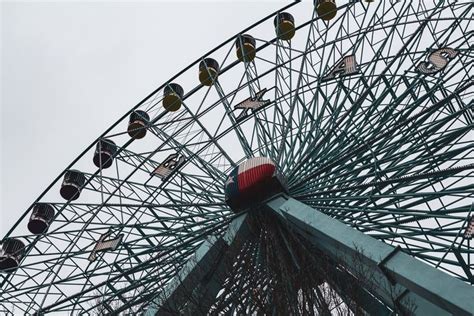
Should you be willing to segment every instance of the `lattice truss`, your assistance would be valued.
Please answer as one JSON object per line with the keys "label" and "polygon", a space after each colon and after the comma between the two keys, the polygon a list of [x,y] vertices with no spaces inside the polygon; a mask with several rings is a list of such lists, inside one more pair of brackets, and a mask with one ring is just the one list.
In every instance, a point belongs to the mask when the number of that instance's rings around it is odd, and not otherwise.
{"label": "lattice truss", "polygon": [[[74,314],[118,310],[140,310],[155,298],[207,236],[222,233],[235,215],[225,204],[223,187],[227,174],[244,159],[264,155],[277,163],[287,178],[291,196],[363,232],[392,245],[398,245],[414,256],[464,281],[473,283],[474,255],[470,245],[474,186],[473,79],[472,1],[376,1],[372,3],[352,1],[339,5],[337,16],[329,22],[320,20],[309,3],[293,4],[284,9],[294,15],[297,28],[295,37],[289,42],[274,37],[273,14],[244,31],[256,39],[257,52],[255,60],[247,63],[239,62],[235,55],[235,37],[205,55],[217,59],[221,68],[218,78],[211,87],[198,84],[197,65],[201,59],[171,79],[134,108],[146,111],[150,117],[146,138],[134,141],[126,132],[128,113],[99,137],[113,140],[119,146],[111,168],[100,170],[91,162],[97,140],[66,169],[80,169],[87,177],[79,200],[66,202],[59,196],[60,175],[35,202],[49,203],[55,208],[55,216],[47,233],[33,236],[26,228],[31,206],[6,235],[24,241],[27,252],[15,272],[0,274],[0,313],[66,312]],[[236,260],[234,277],[241,276],[237,288],[226,282],[213,309],[231,308],[234,297],[244,297],[246,280],[241,273],[242,261]],[[170,82],[181,83],[185,89],[181,110],[169,113],[162,107],[163,89]],[[251,263],[257,250],[265,246],[265,235],[243,244],[236,258],[248,256]],[[153,173],[172,154],[178,154],[184,161],[163,178]],[[91,253],[101,240],[114,240],[121,235],[115,249],[98,251],[94,260],[90,260]],[[244,100],[255,108],[235,107]],[[268,277],[261,277],[261,290],[265,288]],[[253,307],[238,307],[250,313]],[[310,296],[318,297],[314,289]]]}

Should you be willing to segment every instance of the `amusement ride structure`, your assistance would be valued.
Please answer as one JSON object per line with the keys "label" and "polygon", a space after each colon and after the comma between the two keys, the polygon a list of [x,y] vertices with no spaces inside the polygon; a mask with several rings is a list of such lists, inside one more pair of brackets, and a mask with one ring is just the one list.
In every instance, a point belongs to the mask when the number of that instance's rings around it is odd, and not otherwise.
{"label": "amusement ride structure", "polygon": [[474,41],[472,0],[390,1],[348,1],[318,0],[306,10],[297,10],[303,3],[294,2],[268,16],[216,47],[159,87],[103,133],[46,188],[0,242],[0,313],[41,315],[114,314],[175,315],[263,315],[370,314],[471,315],[474,311],[474,251],[470,244],[474,230],[473,61]]}

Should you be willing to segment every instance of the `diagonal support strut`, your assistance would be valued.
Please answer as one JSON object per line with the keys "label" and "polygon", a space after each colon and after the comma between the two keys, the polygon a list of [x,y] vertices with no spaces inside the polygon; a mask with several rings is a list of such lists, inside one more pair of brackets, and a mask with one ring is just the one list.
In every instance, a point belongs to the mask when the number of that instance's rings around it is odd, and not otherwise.
{"label": "diagonal support strut", "polygon": [[233,220],[230,224],[225,234],[219,238],[212,236],[202,243],[201,245],[180,271],[153,302],[144,314],[146,316],[163,315],[172,315],[183,314],[188,315],[205,314],[210,307],[221,286],[228,267],[223,261],[223,254],[229,249],[245,239],[248,229],[246,221],[247,214],[244,213]]}
{"label": "diagonal support strut", "polygon": [[373,273],[372,282],[374,286],[370,288],[371,293],[393,310],[398,309],[406,310],[414,307],[416,314],[425,315],[472,315],[474,308],[474,288],[467,284],[431,266],[416,259],[400,250],[362,233],[333,218],[326,215],[311,207],[292,198],[284,196],[278,196],[268,202],[267,206],[278,214],[287,223],[316,247],[324,252],[338,262],[344,265],[346,269],[352,272],[360,268]]}

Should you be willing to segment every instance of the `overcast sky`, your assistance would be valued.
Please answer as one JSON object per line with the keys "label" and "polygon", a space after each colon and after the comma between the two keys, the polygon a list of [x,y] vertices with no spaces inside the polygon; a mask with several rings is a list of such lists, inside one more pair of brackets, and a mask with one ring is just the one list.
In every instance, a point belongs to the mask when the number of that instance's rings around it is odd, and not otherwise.
{"label": "overcast sky", "polygon": [[1,18],[1,80],[0,207],[0,240],[27,208],[64,168],[106,129],[145,96],[187,65],[217,45],[263,17],[285,5],[288,1],[238,1],[223,0],[211,2],[192,1],[104,2],[0,2]]}

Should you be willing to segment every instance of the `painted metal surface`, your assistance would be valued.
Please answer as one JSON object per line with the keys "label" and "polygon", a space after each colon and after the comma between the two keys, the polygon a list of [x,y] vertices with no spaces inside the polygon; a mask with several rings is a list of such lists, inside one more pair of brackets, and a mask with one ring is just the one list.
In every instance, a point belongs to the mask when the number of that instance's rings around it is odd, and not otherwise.
{"label": "painted metal surface", "polygon": [[[37,312],[80,313],[134,311],[148,305],[175,277],[208,236],[224,233],[234,215],[225,202],[224,184],[230,171],[246,159],[258,156],[271,157],[288,179],[289,193],[297,200],[375,239],[398,246],[404,251],[467,284],[474,284],[474,252],[471,245],[474,186],[472,139],[473,110],[472,95],[472,49],[468,30],[472,29],[472,4],[468,1],[381,1],[369,3],[362,1],[338,2],[337,16],[328,23],[320,20],[310,2],[292,3],[237,34],[205,55],[155,90],[97,139],[49,186],[23,214],[4,238],[19,238],[26,245],[25,254],[16,271],[0,275],[0,313],[15,312],[29,314]],[[24,233],[31,210],[38,203],[50,203],[56,212],[47,233],[40,235]],[[80,169],[87,179],[73,190],[82,194],[74,201],[57,198],[62,176],[71,169]],[[285,10],[295,17],[295,35],[291,42],[267,36],[274,26],[272,20]],[[97,142],[106,138],[118,144],[110,168],[95,168],[92,160]],[[210,57],[219,62],[219,79],[210,87],[201,85],[195,75],[198,62]],[[94,244],[109,229],[125,237],[115,250],[105,251],[91,263],[87,259]],[[256,57],[253,62],[240,63],[235,56],[235,41],[240,34],[251,34],[256,40]],[[172,114],[161,107],[166,88],[173,82],[186,84],[186,92],[179,96],[181,108]],[[139,127],[146,132],[141,140],[127,134],[128,116],[143,110],[148,116]],[[161,168],[156,175],[152,172],[174,152],[183,156],[184,162],[174,169]],[[384,264],[388,266],[403,256],[395,252]],[[434,305],[417,296],[418,304],[429,308]],[[346,56],[354,56],[355,63],[340,64]],[[409,283],[408,277],[420,284],[415,276],[400,277],[399,282]],[[193,78],[195,87],[188,86],[185,78]],[[329,81],[323,78],[335,70]],[[245,253],[252,260],[253,251]],[[414,294],[399,297],[402,301]],[[422,64],[428,71],[419,70]]]}
{"label": "painted metal surface", "polygon": [[417,307],[416,312],[423,315],[443,314],[464,315],[471,315],[474,310],[474,288],[414,258],[400,250],[377,240],[360,232],[329,216],[292,198],[280,197],[268,202],[268,206],[278,213],[284,219],[293,225],[302,234],[315,245],[337,260],[342,262],[354,271],[358,266],[366,266],[376,274],[374,282],[381,286],[373,289],[386,304],[394,304],[382,291],[395,293],[396,297],[400,297],[399,304],[411,302]]}
{"label": "painted metal surface", "polygon": [[[225,267],[221,263],[223,254],[231,247],[244,239],[247,231],[246,214],[242,214],[233,220],[230,224],[225,234],[219,238],[211,236],[205,241],[201,245],[187,262],[177,275],[167,286],[152,303],[145,313],[146,316],[161,315],[174,315],[183,313],[183,309],[187,308],[192,310],[194,307],[182,307],[184,303],[191,301],[194,294],[194,289],[198,288],[202,283],[205,283],[202,289],[197,302],[203,303],[198,307],[203,309],[203,305],[210,307],[209,303],[215,296],[220,288],[219,283],[223,282],[222,274],[225,274],[225,270],[217,272],[216,269]],[[205,278],[211,271],[212,273],[207,281]],[[192,313],[189,309],[187,313]]]}

